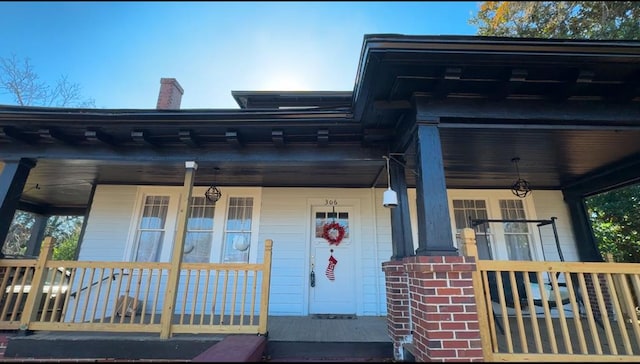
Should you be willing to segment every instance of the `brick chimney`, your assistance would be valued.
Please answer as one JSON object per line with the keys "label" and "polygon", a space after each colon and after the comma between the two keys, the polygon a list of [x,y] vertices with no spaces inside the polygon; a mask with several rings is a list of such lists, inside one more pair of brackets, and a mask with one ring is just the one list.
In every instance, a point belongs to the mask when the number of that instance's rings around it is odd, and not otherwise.
{"label": "brick chimney", "polygon": [[183,89],[175,78],[161,78],[160,82],[161,84],[157,105],[156,109],[167,110],[173,110],[180,109],[181,99],[184,92]]}

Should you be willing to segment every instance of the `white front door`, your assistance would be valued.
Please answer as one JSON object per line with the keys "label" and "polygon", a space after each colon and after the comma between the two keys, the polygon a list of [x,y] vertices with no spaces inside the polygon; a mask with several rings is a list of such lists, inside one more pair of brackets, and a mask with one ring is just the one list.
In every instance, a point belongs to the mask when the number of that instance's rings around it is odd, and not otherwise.
{"label": "white front door", "polygon": [[[355,314],[357,306],[356,297],[356,254],[354,233],[356,230],[354,226],[354,208],[350,206],[312,206],[312,211],[310,252],[311,266],[315,274],[315,281],[312,285],[310,280],[310,305],[309,310],[310,314]],[[330,261],[331,256],[336,262]]]}

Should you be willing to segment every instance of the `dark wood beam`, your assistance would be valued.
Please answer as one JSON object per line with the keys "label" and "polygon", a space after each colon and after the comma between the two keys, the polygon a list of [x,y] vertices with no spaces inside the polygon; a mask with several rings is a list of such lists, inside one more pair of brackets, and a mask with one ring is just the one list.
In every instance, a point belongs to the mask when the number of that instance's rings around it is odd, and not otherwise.
{"label": "dark wood beam", "polygon": [[239,138],[238,132],[234,130],[230,130],[225,132],[225,137],[228,144],[234,147],[239,147],[241,146],[241,142]]}
{"label": "dark wood beam", "polygon": [[327,129],[321,129],[317,131],[317,140],[318,146],[324,147],[328,145],[329,139],[329,130]]}
{"label": "dark wood beam", "polygon": [[[4,243],[12,221],[30,171],[36,164],[36,160],[25,158],[21,158],[16,160],[4,160],[4,166],[0,174],[0,249]],[[0,257],[4,256],[0,251]]]}
{"label": "dark wood beam", "polygon": [[191,130],[180,130],[179,133],[179,138],[182,142],[190,147],[196,148],[195,147],[200,147],[200,144],[195,136],[192,132]]}
{"label": "dark wood beam", "polygon": [[416,103],[422,105],[418,110],[417,118],[432,120],[439,117],[444,123],[446,117],[450,120],[459,119],[461,123],[475,123],[475,119],[491,119],[512,121],[519,120],[524,120],[528,122],[535,120],[539,123],[553,121],[567,122],[573,125],[601,125],[605,126],[620,125],[626,125],[635,126],[640,118],[640,108],[634,103],[595,102],[581,101],[570,101],[562,103],[540,100],[504,100],[500,101],[490,100],[432,100],[420,95],[415,95]]}
{"label": "dark wood beam", "polygon": [[277,146],[281,147],[285,145],[284,135],[284,131],[280,129],[275,129],[271,132],[273,144]]}
{"label": "dark wood beam", "polygon": [[95,129],[93,130],[86,130],[84,134],[86,139],[90,142],[96,143],[99,142],[108,145],[112,146],[117,144],[114,138],[110,135],[100,130]]}
{"label": "dark wood beam", "polygon": [[38,129],[38,133],[41,139],[50,142],[56,143],[75,144],[76,142],[75,140],[56,129],[48,128]]}
{"label": "dark wood beam", "polygon": [[150,137],[148,132],[141,130],[134,130],[132,131],[131,132],[131,136],[132,140],[138,144],[143,145],[153,146],[157,146],[157,144],[150,140]]}
{"label": "dark wood beam", "polygon": [[377,100],[373,102],[374,109],[382,111],[387,110],[408,110],[412,109],[412,105],[410,101],[406,100],[395,100],[391,101],[385,100]]}
{"label": "dark wood beam", "polygon": [[[319,149],[314,145],[289,145],[287,149],[275,148],[271,145],[259,145],[238,149],[225,146],[208,148],[199,150],[197,162],[219,162],[223,160],[227,163],[269,163],[273,162],[300,163],[314,162],[323,163],[339,161],[343,162],[354,161],[371,161],[379,164],[381,156],[389,152],[386,147],[364,147],[359,143],[353,143],[336,148],[327,148],[318,153]],[[31,158],[38,158],[45,154],[48,159],[82,159],[119,162],[147,162],[152,161],[172,163],[182,163],[186,160],[193,159],[193,151],[180,146],[161,148],[143,148],[122,145],[116,148],[103,145],[80,145],[74,146],[50,144],[36,144],[29,148],[21,147],[17,144],[11,143],[1,146],[0,151],[0,159],[8,160],[22,157]]]}
{"label": "dark wood beam", "polygon": [[4,139],[9,141],[13,141],[21,143],[30,144],[34,142],[35,140],[27,135],[21,132],[15,128],[11,126],[5,126],[0,128],[0,139]]}

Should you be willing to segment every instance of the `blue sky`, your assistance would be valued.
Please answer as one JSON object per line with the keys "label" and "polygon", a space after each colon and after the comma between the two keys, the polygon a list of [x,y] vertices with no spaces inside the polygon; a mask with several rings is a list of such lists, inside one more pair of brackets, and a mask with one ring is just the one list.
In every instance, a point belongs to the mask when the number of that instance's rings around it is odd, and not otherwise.
{"label": "blue sky", "polygon": [[[476,28],[468,24],[468,19],[477,12],[480,2],[0,2],[0,57],[8,57],[13,54],[20,58],[28,57],[42,80],[52,83],[61,75],[67,75],[69,80],[81,84],[83,96],[94,98],[97,108],[148,109],[155,108],[162,76],[176,78],[185,90],[182,100],[182,109],[219,108],[238,108],[231,95],[231,90],[289,90],[352,91],[364,34],[388,33],[411,35],[475,35]],[[13,104],[9,96],[0,94],[0,104]]]}

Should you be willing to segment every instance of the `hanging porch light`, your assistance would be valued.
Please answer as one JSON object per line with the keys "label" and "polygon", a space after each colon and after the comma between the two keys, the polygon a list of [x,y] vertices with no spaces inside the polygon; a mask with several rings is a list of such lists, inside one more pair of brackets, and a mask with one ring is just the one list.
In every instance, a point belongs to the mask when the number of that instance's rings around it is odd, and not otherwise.
{"label": "hanging porch light", "polygon": [[205,195],[206,199],[214,204],[221,198],[222,194],[220,190],[215,186],[215,182],[218,170],[220,169],[216,167],[215,169],[214,167],[214,183],[209,187],[205,193]]}
{"label": "hanging porch light", "polygon": [[520,157],[516,157],[511,160],[515,165],[517,173],[518,179],[512,184],[511,189],[512,193],[518,197],[524,198],[531,192],[531,188],[529,182],[521,178],[518,167],[518,162],[520,161]]}

